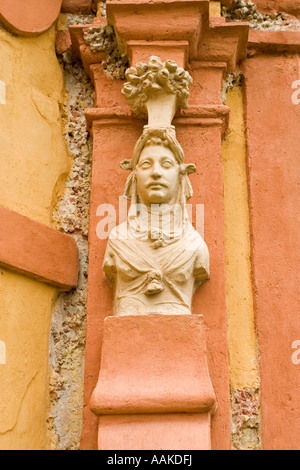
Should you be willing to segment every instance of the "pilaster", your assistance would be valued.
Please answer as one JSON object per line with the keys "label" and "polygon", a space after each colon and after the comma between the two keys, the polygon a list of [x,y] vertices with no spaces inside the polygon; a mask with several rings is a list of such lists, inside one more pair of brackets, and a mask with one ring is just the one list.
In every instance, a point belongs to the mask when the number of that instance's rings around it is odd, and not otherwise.
{"label": "pilaster", "polygon": [[[188,107],[176,113],[174,121],[178,140],[183,147],[186,162],[196,162],[197,173],[191,176],[194,193],[191,210],[195,227],[199,209],[205,210],[204,237],[210,252],[211,278],[194,296],[193,309],[196,318],[203,314],[203,327],[207,344],[198,350],[199,366],[202,353],[207,357],[208,369],[218,408],[210,421],[211,410],[173,410],[172,417],[180,428],[181,412],[189,414],[191,422],[185,429],[201,434],[200,427],[205,430],[203,439],[204,445],[216,449],[231,449],[231,435],[225,295],[225,265],[221,141],[227,126],[229,109],[222,104],[221,95],[222,83],[225,72],[234,72],[238,62],[246,57],[248,25],[243,23],[226,23],[221,19],[209,19],[209,1],[183,1],[155,0],[150,3],[143,0],[121,2],[107,1],[108,24],[113,25],[121,52],[126,51],[131,65],[147,60],[152,55],[158,55],[163,61],[171,59],[187,69],[193,78]],[[96,448],[99,435],[99,448],[115,448],[121,443],[113,438],[125,427],[124,415],[130,420],[130,442],[121,444],[123,449],[131,449],[134,438],[136,448],[155,448],[155,441],[139,441],[137,429],[152,429],[149,416],[158,420],[159,436],[162,431],[166,417],[162,408],[146,412],[142,407],[118,414],[107,415],[102,408],[95,404],[95,395],[92,402],[93,413],[90,407],[90,400],[96,385],[100,368],[100,381],[104,371],[102,362],[109,353],[117,355],[109,343],[107,325],[123,324],[124,334],[131,335],[125,319],[103,319],[112,314],[112,294],[104,278],[101,267],[107,241],[97,237],[97,225],[104,215],[97,209],[104,204],[110,204],[116,208],[117,224],[119,200],[127,176],[119,167],[120,160],[130,157],[135,143],[141,134],[145,122],[136,118],[121,93],[124,81],[111,78],[102,68],[106,55],[100,51],[94,54],[84,40],[83,34],[89,26],[70,27],[73,50],[82,60],[86,70],[94,82],[96,94],[94,108],[86,111],[87,124],[93,135],[94,143],[91,194],[89,246],[90,252],[85,383],[85,404],[82,449]],[[149,321],[148,328],[154,330],[150,319],[135,318],[136,322]],[[132,355],[127,373],[133,370]],[[187,340],[182,347],[188,356]],[[196,448],[202,448],[201,440],[195,443]],[[163,319],[157,319],[163,331]],[[191,328],[191,337],[196,338],[196,334]],[[184,378],[178,373],[178,382]],[[163,358],[159,358],[162,364],[166,364]],[[121,341],[126,352],[127,345]],[[151,347],[148,352],[151,358]]]}

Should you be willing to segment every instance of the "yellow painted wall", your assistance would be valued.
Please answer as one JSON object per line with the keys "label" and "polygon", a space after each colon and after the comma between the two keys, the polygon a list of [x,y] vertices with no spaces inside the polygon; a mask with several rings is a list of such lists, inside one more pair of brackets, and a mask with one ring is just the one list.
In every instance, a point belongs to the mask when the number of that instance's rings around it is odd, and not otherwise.
{"label": "yellow painted wall", "polygon": [[0,364],[0,449],[44,449],[48,447],[46,422],[47,416],[48,354],[49,329],[51,317],[51,308],[56,296],[56,290],[49,286],[44,285],[27,278],[0,269],[0,307],[1,311],[0,324],[0,338],[5,342],[6,350],[6,364]]}
{"label": "yellow painted wall", "polygon": [[14,36],[0,28],[0,80],[6,84],[6,104],[0,104],[0,204],[3,206],[33,218],[43,223],[50,225],[54,191],[60,191],[69,168],[69,163],[61,126],[59,104],[63,98],[63,77],[55,52],[55,32],[54,28],[38,37],[34,38],[22,38]]}
{"label": "yellow painted wall", "polygon": [[243,99],[241,87],[235,87],[227,93],[226,105],[230,107],[230,115],[229,132],[223,144],[224,194],[225,226],[226,287],[229,358],[231,389],[257,388],[258,384],[258,374],[256,340],[254,324],[254,316],[251,275],[250,251],[249,216],[246,163],[246,154],[245,133],[243,115]]}
{"label": "yellow painted wall", "polygon": [[[57,197],[63,189],[64,181],[69,169],[69,160],[64,141],[60,116],[59,105],[63,99],[64,87],[62,73],[55,54],[55,27],[37,38],[19,38],[0,28],[0,205],[30,217],[44,224],[51,225],[51,213]],[[6,354],[5,364],[0,362],[0,449],[44,449],[49,447],[47,435],[48,353],[49,329],[53,304],[57,293],[54,288],[14,273],[0,269],[0,337],[1,345],[5,344]]]}
{"label": "yellow painted wall", "polygon": [[217,1],[214,1],[210,0],[209,7],[209,13],[211,17],[220,17],[221,15],[221,2]]}

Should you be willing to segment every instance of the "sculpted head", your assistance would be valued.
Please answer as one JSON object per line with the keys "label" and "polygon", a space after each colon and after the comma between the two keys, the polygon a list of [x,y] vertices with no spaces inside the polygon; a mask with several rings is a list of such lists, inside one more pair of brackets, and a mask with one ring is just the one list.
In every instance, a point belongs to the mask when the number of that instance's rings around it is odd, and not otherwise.
{"label": "sculpted head", "polygon": [[146,205],[157,204],[170,204],[177,203],[184,204],[192,195],[192,188],[187,176],[196,170],[194,164],[183,164],[184,155],[182,149],[176,138],[172,128],[168,129],[146,129],[136,144],[132,160],[126,160],[121,163],[121,168],[133,170],[127,180],[124,195],[134,203],[139,202]]}
{"label": "sculpted head", "polygon": [[148,141],[141,153],[135,171],[137,195],[140,202],[146,205],[157,204],[170,204],[175,202],[177,192],[179,187],[180,177],[180,166],[170,148],[161,141],[156,143],[154,139]]}

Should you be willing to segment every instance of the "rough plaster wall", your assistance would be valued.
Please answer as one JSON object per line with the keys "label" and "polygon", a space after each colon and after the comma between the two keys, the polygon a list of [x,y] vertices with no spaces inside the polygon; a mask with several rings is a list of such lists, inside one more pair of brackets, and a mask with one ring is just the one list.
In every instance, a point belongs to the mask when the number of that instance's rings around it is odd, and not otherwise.
{"label": "rough plaster wall", "polygon": [[232,429],[232,445],[234,450],[262,450],[261,429],[260,400],[260,389],[247,389],[239,390],[235,390],[231,392]]}
{"label": "rough plaster wall", "polygon": [[[90,181],[92,149],[92,141],[87,132],[84,110],[92,106],[94,99],[94,90],[80,63],[67,51],[58,57],[64,74],[66,94],[64,104],[61,111],[64,128],[64,134],[71,160],[71,170],[66,182],[65,192],[62,198],[58,201],[53,214],[53,224],[55,228],[65,233],[73,235],[79,248],[80,266],[79,280],[77,288],[68,293],[59,295],[52,317],[52,323],[50,337],[50,377],[49,390],[50,412],[48,420],[48,426],[50,433],[52,448],[63,450],[75,450],[79,448],[82,422],[84,375],[85,323],[86,313],[88,258],[88,222]],[[69,24],[92,23],[94,16],[68,15],[65,27]]]}
{"label": "rough plaster wall", "polygon": [[111,25],[104,25],[106,26],[95,27],[84,33],[84,37],[85,43],[91,47],[91,51],[94,53],[101,51],[106,52],[106,58],[102,65],[105,72],[111,77],[115,79],[125,79],[125,73],[129,65],[127,54],[119,50],[116,35],[114,29]]}
{"label": "rough plaster wall", "polygon": [[[256,388],[245,387],[241,389],[231,389],[232,441],[233,449],[240,450],[257,450],[261,449],[263,444],[262,439],[260,408],[260,397],[259,376]],[[243,0],[235,0],[229,8],[222,6],[222,15],[229,21],[248,21],[251,28],[255,30],[292,31],[300,31],[300,20],[283,12],[273,12],[268,14],[260,12],[254,3]],[[243,75],[239,73],[237,74],[228,74],[224,80],[222,98],[223,104],[226,104],[226,94],[235,87],[239,87],[243,86]]]}

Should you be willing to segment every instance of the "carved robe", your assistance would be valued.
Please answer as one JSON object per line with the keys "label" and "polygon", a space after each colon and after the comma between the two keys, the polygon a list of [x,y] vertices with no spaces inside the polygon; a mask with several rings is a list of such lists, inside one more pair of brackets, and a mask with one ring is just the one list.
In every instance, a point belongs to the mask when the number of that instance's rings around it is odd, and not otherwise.
{"label": "carved robe", "polygon": [[173,231],[171,236],[166,236],[163,231],[152,227],[150,239],[148,232],[136,228],[141,225],[135,218],[132,224],[127,222],[118,226],[111,232],[106,250],[103,267],[107,279],[113,284],[115,289],[114,314],[120,316],[127,315],[160,314],[191,314],[191,300],[195,287],[209,278],[209,255],[207,247],[201,236],[195,230],[188,220],[184,221],[183,229]]}

